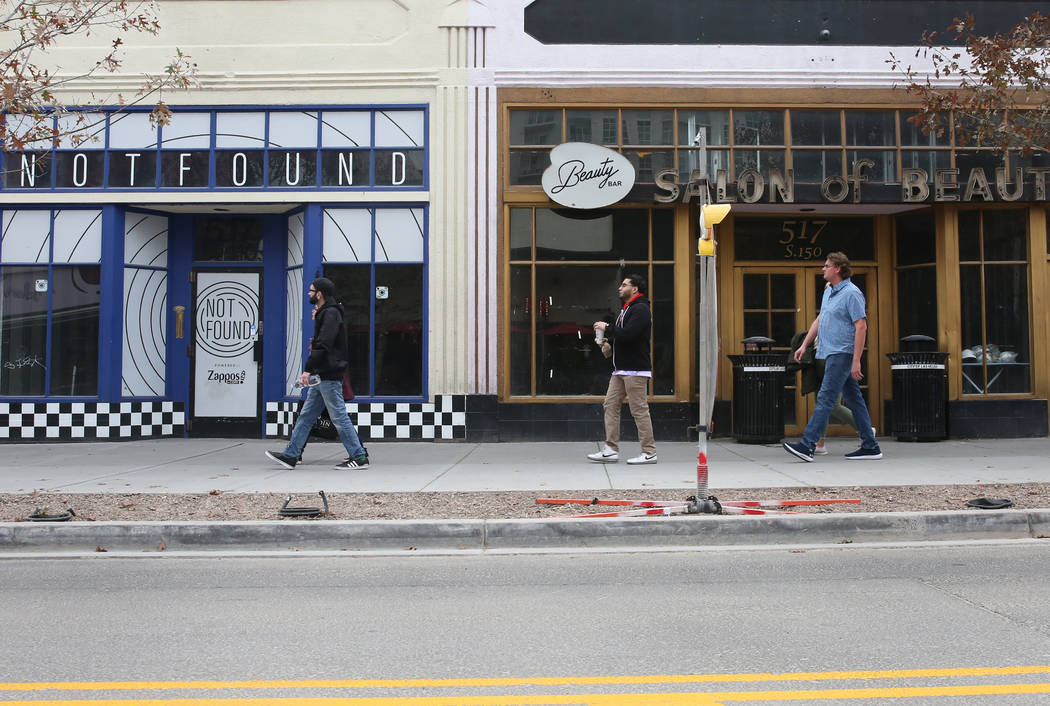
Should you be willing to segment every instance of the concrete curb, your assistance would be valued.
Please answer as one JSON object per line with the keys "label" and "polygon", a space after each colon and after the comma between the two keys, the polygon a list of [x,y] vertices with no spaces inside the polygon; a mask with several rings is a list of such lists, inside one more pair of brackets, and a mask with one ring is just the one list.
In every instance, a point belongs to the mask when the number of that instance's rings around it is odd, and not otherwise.
{"label": "concrete curb", "polygon": [[203,522],[134,522],[0,523],[0,554],[93,552],[99,547],[112,552],[157,552],[162,543],[165,551],[400,551],[413,550],[472,551],[589,549],[820,544],[926,541],[1050,538],[1050,509],[1040,510],[964,511],[758,516],[690,516],[586,519],[320,521],[295,520],[209,523]]}

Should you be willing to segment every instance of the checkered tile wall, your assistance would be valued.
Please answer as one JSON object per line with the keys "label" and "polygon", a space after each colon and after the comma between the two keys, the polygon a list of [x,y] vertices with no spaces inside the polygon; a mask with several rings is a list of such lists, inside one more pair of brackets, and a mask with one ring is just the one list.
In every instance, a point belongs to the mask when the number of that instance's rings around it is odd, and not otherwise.
{"label": "checkered tile wall", "polygon": [[185,429],[185,415],[182,403],[170,401],[94,403],[74,402],[42,403],[0,403],[0,439],[23,440],[118,439],[134,439],[165,436],[183,436]]}
{"label": "checkered tile wall", "polygon": [[[434,403],[347,403],[347,410],[358,431],[361,441],[385,439],[466,439],[466,395],[436,395]],[[266,406],[266,437],[283,437],[290,435],[300,403],[296,402],[268,402]]]}

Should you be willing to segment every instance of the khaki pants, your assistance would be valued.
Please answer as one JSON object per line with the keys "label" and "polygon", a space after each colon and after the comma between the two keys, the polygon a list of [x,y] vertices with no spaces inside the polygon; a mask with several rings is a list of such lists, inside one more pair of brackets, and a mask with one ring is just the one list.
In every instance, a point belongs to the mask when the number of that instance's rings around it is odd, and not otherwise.
{"label": "khaki pants", "polygon": [[655,443],[647,399],[647,389],[650,378],[638,376],[611,375],[604,403],[604,417],[606,433],[606,444],[613,450],[619,450],[621,406],[626,399],[635,422],[642,451],[648,454],[655,454]]}

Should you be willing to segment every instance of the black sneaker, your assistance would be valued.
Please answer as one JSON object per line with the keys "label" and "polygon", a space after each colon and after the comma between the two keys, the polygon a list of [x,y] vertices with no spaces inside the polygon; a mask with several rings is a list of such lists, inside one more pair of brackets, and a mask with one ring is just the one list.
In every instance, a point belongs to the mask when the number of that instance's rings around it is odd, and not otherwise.
{"label": "black sneaker", "polygon": [[809,462],[813,462],[813,451],[810,449],[802,442],[796,443],[783,442],[782,447],[791,454],[804,461]]}
{"label": "black sneaker", "polygon": [[883,455],[880,448],[876,447],[873,449],[866,449],[862,447],[853,452],[845,454],[845,457],[850,460],[875,460],[882,459]]}
{"label": "black sneaker", "polygon": [[275,461],[286,469],[294,469],[299,459],[290,455],[280,452],[276,452],[266,451],[265,453],[267,457]]}
{"label": "black sneaker", "polygon": [[340,470],[361,470],[369,468],[369,460],[367,456],[363,456],[356,459],[345,459],[341,462],[335,465],[333,469]]}

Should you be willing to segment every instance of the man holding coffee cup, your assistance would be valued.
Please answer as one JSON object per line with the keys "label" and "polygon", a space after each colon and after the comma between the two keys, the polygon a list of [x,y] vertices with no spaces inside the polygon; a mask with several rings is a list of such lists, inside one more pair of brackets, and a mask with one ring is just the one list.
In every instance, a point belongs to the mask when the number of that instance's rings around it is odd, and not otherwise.
{"label": "man holding coffee cup", "polygon": [[637,428],[642,450],[641,455],[626,460],[629,465],[657,463],[654,437],[647,399],[649,381],[653,375],[649,352],[652,320],[649,302],[645,295],[645,278],[637,274],[628,274],[617,289],[623,306],[614,323],[598,321],[593,324],[595,331],[595,342],[600,345],[604,354],[612,359],[613,369],[604,403],[604,415],[606,438],[601,450],[587,456],[593,462],[614,463],[619,461],[620,416],[622,404],[626,398]]}

